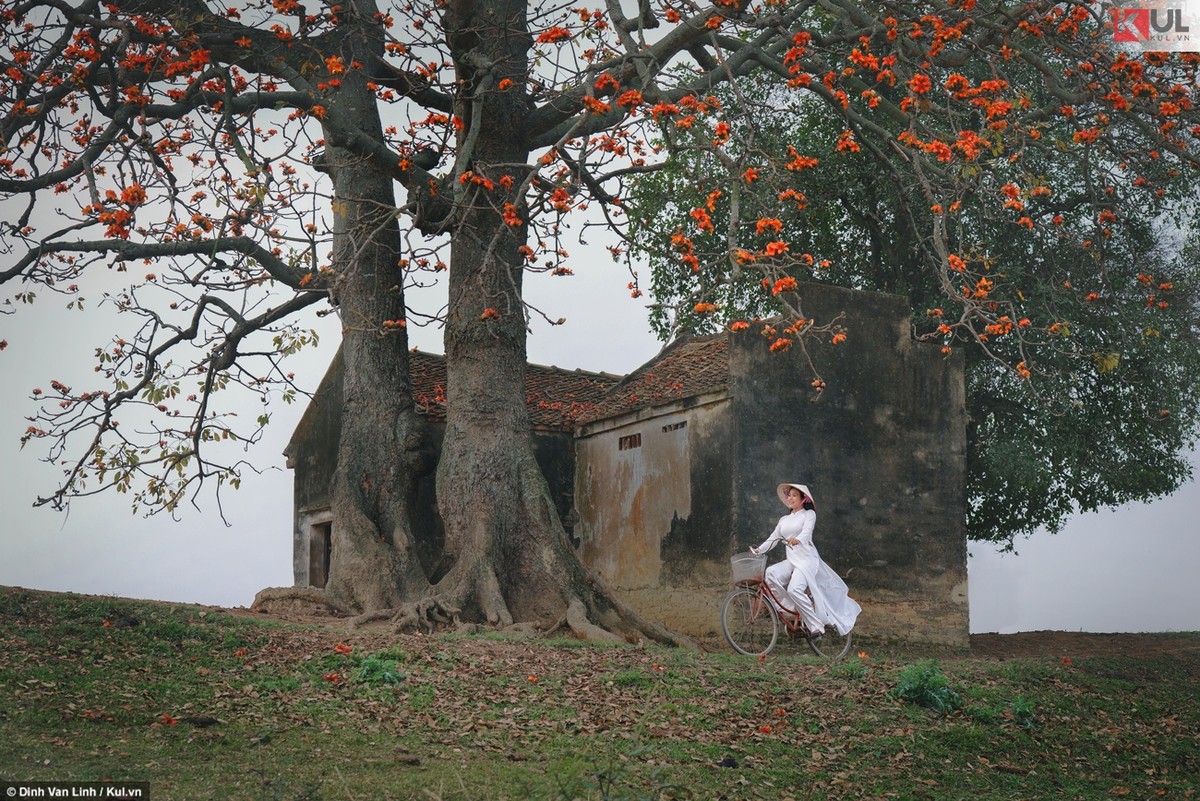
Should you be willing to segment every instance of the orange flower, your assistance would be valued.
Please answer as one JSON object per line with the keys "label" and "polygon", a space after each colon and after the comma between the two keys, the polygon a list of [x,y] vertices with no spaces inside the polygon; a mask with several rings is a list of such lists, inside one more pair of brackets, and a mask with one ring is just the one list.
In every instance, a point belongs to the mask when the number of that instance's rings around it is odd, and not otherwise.
{"label": "orange flower", "polygon": [[917,94],[924,94],[930,91],[932,87],[932,81],[926,74],[918,74],[913,76],[908,83],[910,90]]}
{"label": "orange flower", "polygon": [[768,244],[764,250],[765,254],[770,257],[781,255],[787,251],[789,247],[787,242],[783,241],[774,241]]}
{"label": "orange flower", "polygon": [[517,213],[516,206],[512,203],[505,203],[503,209],[503,219],[506,224],[512,227],[520,227],[524,222]]}
{"label": "orange flower", "polygon": [[783,224],[781,220],[776,218],[768,218],[764,217],[759,219],[756,224],[756,233],[761,234],[767,232],[772,232],[777,233],[782,230]]}
{"label": "orange flower", "polygon": [[171,726],[176,725],[178,721],[174,717],[167,713],[163,713],[159,718],[159,722],[165,725]]}
{"label": "orange flower", "polygon": [[484,310],[480,316],[480,320],[497,319],[501,316],[495,308],[489,307]]}
{"label": "orange flower", "polygon": [[772,289],[772,295],[776,296],[782,292],[793,291],[797,288],[797,282],[795,278],[791,277],[785,277],[776,281]]}
{"label": "orange flower", "polygon": [[353,650],[352,646],[348,645],[344,643],[339,643],[334,646],[334,651],[339,654],[346,655],[350,654]]}
{"label": "orange flower", "polygon": [[784,338],[778,338],[770,346],[770,352],[786,352],[792,345],[792,340]]}
{"label": "orange flower", "polygon": [[734,321],[730,326],[730,330],[734,332],[739,332],[749,329],[749,324],[744,321]]}
{"label": "orange flower", "polygon": [[819,162],[818,158],[802,156],[793,147],[789,145],[788,151],[793,160],[786,165],[786,169],[793,171],[799,171],[817,166]]}
{"label": "orange flower", "polygon": [[145,202],[147,198],[147,194],[144,188],[138,183],[134,183],[122,190],[121,197],[121,201],[126,205],[132,207],[138,206]]}
{"label": "orange flower", "polygon": [[764,734],[769,734],[773,728],[768,724],[763,724],[758,727],[759,733]]}
{"label": "orange flower", "polygon": [[539,43],[552,43],[570,38],[571,34],[569,30],[560,26],[554,26],[542,32],[535,40]]}
{"label": "orange flower", "polygon": [[846,335],[839,332],[832,337],[832,344],[838,345],[844,343],[846,340]]}
{"label": "orange flower", "polygon": [[594,82],[594,87],[597,92],[608,90],[615,90],[619,88],[619,82],[609,73],[604,73]]}
{"label": "orange flower", "polygon": [[504,78],[499,81],[498,87],[501,91],[506,90],[513,86],[513,81],[509,78]]}
{"label": "orange flower", "polygon": [[702,208],[697,208],[690,211],[690,216],[696,221],[698,229],[702,231],[710,232],[714,232],[714,226],[708,212]]}
{"label": "orange flower", "polygon": [[618,106],[631,108],[640,105],[643,101],[643,96],[641,90],[631,89],[621,94],[618,98],[616,102]]}
{"label": "orange flower", "polygon": [[693,311],[698,314],[703,314],[715,312],[717,308],[714,304],[706,302],[702,302],[695,305]]}

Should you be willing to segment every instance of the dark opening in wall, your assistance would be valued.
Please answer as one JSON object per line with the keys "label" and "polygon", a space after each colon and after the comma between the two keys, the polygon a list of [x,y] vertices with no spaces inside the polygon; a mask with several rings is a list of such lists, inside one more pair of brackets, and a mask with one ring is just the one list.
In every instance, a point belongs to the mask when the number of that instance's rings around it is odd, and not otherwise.
{"label": "dark opening in wall", "polygon": [[687,427],[687,420],[662,426],[662,431],[665,433],[683,429]]}
{"label": "dark opening in wall", "polygon": [[328,579],[331,550],[332,521],[313,524],[310,529],[309,550],[309,585],[316,588],[325,588]]}
{"label": "dark opening in wall", "polygon": [[619,450],[627,450],[636,448],[640,448],[642,443],[641,438],[641,434],[639,433],[619,437]]}

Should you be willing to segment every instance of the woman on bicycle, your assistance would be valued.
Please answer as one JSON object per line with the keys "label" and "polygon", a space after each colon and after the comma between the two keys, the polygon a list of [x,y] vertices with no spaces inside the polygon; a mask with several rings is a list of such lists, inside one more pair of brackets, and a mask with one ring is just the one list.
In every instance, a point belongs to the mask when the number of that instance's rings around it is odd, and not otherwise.
{"label": "woman on bicycle", "polygon": [[798,611],[812,638],[820,637],[827,625],[833,625],[843,635],[853,628],[861,607],[849,597],[847,585],[821,560],[812,540],[816,519],[815,509],[811,494],[806,485],[783,483],[777,486],[777,494],[790,511],[779,520],[774,531],[763,543],[750,549],[753,554],[765,553],[780,540],[786,543],[786,559],[766,569],[765,581],[777,598],[794,606],[789,611]]}

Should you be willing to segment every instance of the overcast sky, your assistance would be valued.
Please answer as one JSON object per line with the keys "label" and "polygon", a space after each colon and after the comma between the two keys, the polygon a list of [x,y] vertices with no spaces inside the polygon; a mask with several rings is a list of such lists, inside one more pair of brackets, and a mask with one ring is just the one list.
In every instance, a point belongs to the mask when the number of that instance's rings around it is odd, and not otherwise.
{"label": "overcast sky", "polygon": [[[65,312],[61,299],[49,298],[12,316],[0,316],[0,337],[11,344],[0,356],[0,585],[229,606],[248,606],[259,588],[290,585],[292,549],[291,477],[280,454],[304,406],[280,407],[268,436],[252,457],[267,473],[247,476],[241,491],[226,496],[226,525],[211,506],[199,513],[187,508],[182,521],[131,516],[126,497],[113,495],[77,501],[68,516],[30,506],[37,494],[52,490],[56,471],[38,461],[37,442],[20,452],[17,443],[32,409],[28,391],[55,378],[71,385],[89,381],[94,348],[112,333],[96,326],[102,316]],[[1093,631],[1200,630],[1200,583],[1194,579],[1200,556],[1193,518],[1200,509],[1200,489],[1195,482],[1165,500],[1077,518],[1061,535],[1036,537],[1019,543],[1019,555],[998,555],[988,546],[972,546],[969,565],[972,632],[1007,632],[1049,629]],[[530,292],[552,318],[567,316],[566,325],[553,329],[538,323],[528,344],[531,362],[625,374],[653,356],[661,346],[648,334],[644,306],[628,297],[626,273],[604,257],[575,264],[576,277],[531,280]],[[337,346],[337,323],[326,319],[322,344],[296,364],[295,371],[314,387]],[[439,333],[418,330],[413,344],[441,353]]]}

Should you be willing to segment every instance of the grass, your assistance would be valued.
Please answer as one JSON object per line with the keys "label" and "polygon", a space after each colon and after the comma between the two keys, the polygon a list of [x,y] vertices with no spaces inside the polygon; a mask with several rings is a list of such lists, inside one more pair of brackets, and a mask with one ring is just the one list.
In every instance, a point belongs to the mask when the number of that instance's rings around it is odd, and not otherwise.
{"label": "grass", "polygon": [[[794,648],[764,660],[637,646],[583,646],[569,639],[533,642],[493,636],[396,636],[265,622],[193,607],[0,589],[0,780],[148,781],[155,801],[202,799],[424,799],[431,801],[478,799],[963,799],[1184,799],[1200,797],[1200,646],[1161,656],[990,660],[945,658],[866,647],[872,655],[824,665]],[[957,700],[933,709],[919,701],[930,693]]]}

